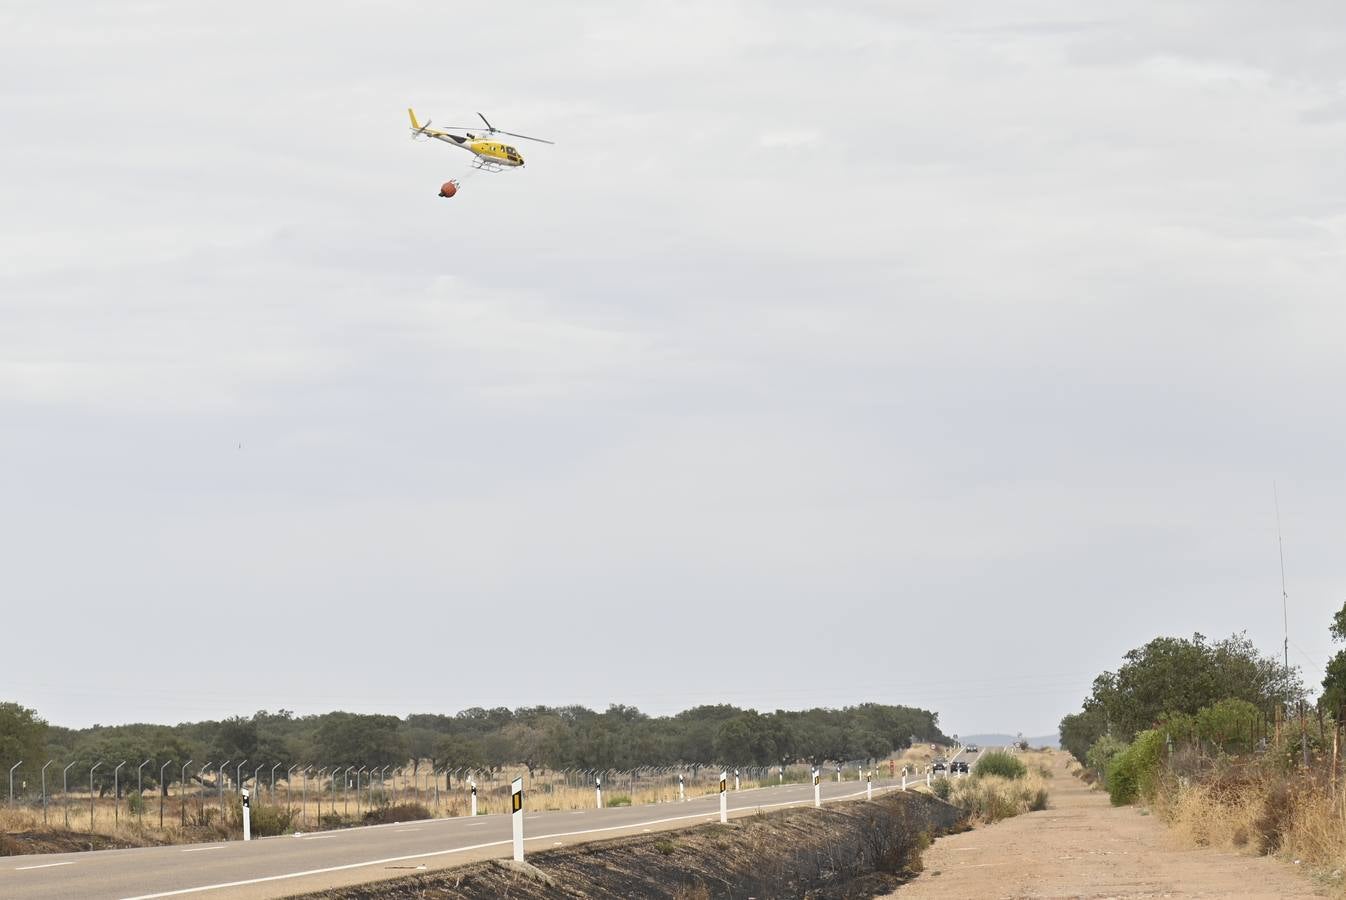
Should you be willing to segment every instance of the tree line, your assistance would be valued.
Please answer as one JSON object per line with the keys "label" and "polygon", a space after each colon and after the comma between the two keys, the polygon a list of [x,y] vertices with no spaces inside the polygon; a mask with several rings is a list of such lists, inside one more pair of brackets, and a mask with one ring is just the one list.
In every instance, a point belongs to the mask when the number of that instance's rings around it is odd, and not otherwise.
{"label": "tree line", "polygon": [[1118,670],[1102,672],[1095,680],[1080,712],[1065,716],[1060,723],[1061,745],[1083,763],[1089,764],[1089,751],[1102,741],[1108,747],[1127,746],[1141,732],[1181,721],[1185,730],[1198,721],[1209,722],[1215,731],[1224,729],[1223,718],[1230,709],[1261,711],[1269,719],[1276,708],[1304,697],[1298,671],[1270,655],[1263,655],[1243,633],[1216,642],[1196,633],[1190,638],[1159,637],[1128,652]]}
{"label": "tree line", "polygon": [[[23,761],[22,771],[36,773],[46,760],[57,759],[86,775],[95,762],[155,760],[158,765],[146,771],[144,785],[165,790],[181,773],[169,770],[159,785],[159,766],[165,761],[223,764],[278,765],[281,773],[292,766],[407,766],[417,773],[424,764],[438,769],[491,771],[518,764],[530,769],[629,770],[645,766],[715,764],[742,766],[788,763],[879,759],[918,742],[945,742],[936,713],[913,707],[869,703],[841,709],[820,708],[763,713],[730,705],[704,705],[669,716],[650,716],[631,706],[613,705],[601,713],[582,706],[467,709],[452,715],[421,713],[400,717],[338,711],[301,717],[287,710],[174,725],[136,724],[71,729],[49,724],[34,710],[12,702],[0,702],[0,767]],[[95,772],[95,786],[101,791],[112,790],[112,772]]]}

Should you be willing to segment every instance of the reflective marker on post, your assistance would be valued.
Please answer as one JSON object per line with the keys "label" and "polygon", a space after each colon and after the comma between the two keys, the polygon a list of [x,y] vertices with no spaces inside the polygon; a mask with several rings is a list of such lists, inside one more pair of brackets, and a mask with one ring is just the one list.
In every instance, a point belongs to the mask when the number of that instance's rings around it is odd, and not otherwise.
{"label": "reflective marker on post", "polygon": [[244,788],[241,793],[242,815],[243,841],[251,841],[250,826],[250,793],[248,789]]}
{"label": "reflective marker on post", "polygon": [[720,776],[719,787],[720,809],[720,820],[722,824],[727,822],[727,771],[722,771]]}
{"label": "reflective marker on post", "polygon": [[814,792],[815,807],[821,807],[820,790],[820,773],[818,767],[812,768],[812,776]]}
{"label": "reflective marker on post", "polygon": [[512,783],[511,789],[512,801],[513,851],[513,860],[522,862],[524,858],[523,839],[523,778],[517,778]]}
{"label": "reflective marker on post", "polygon": [[685,801],[685,793],[684,776],[679,772],[678,779],[678,783],[679,801]]}
{"label": "reflective marker on post", "polygon": [[478,809],[477,788],[475,781],[471,781],[470,814],[475,818],[478,814]]}
{"label": "reflective marker on post", "polygon": [[595,782],[596,788],[596,809],[604,809],[601,785],[601,776],[596,776]]}

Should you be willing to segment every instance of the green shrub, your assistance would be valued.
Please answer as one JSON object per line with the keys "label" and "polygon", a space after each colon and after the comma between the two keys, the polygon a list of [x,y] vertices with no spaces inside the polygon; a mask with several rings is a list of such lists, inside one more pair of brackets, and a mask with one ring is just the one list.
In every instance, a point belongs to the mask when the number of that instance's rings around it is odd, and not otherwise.
{"label": "green shrub", "polygon": [[613,794],[604,798],[604,806],[608,808],[613,807],[629,807],[632,803],[630,795]]}
{"label": "green shrub", "polygon": [[1086,762],[1089,767],[1106,778],[1106,774],[1114,759],[1128,748],[1128,744],[1111,736],[1103,735],[1089,749],[1086,755]]}
{"label": "green shrub", "polygon": [[1154,795],[1165,751],[1164,734],[1157,730],[1148,730],[1138,733],[1135,740],[1122,752],[1113,757],[1106,772],[1105,781],[1113,805],[1126,805]]}
{"label": "green shrub", "polygon": [[138,793],[129,793],[126,798],[126,803],[129,813],[135,815],[143,812],[145,805],[144,799],[142,795]]}
{"label": "green shrub", "polygon": [[1023,778],[1027,773],[1027,769],[1023,762],[1012,754],[999,750],[993,750],[982,753],[975,766],[973,774],[977,776],[986,776],[991,775],[998,776],[1013,780]]}
{"label": "green shrub", "polygon": [[1197,729],[1202,739],[1212,742],[1228,753],[1248,752],[1252,746],[1255,731],[1262,714],[1255,705],[1245,700],[1230,698],[1199,710],[1196,716]]}
{"label": "green shrub", "polygon": [[938,778],[932,784],[932,791],[936,797],[944,801],[948,801],[952,788],[952,783],[950,779],[946,778]]}

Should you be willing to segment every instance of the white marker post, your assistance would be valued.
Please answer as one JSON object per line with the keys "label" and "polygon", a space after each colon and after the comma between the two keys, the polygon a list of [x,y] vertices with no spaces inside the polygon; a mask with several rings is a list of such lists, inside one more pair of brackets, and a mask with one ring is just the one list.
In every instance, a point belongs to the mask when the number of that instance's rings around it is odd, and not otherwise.
{"label": "white marker post", "polygon": [[901,789],[904,793],[907,789],[907,773],[904,767],[901,778]]}
{"label": "white marker post", "polygon": [[470,813],[472,817],[476,817],[478,814],[478,806],[477,787],[474,780],[470,782]]}
{"label": "white marker post", "polygon": [[837,782],[841,783],[843,779],[842,772],[842,768],[841,764],[837,764],[836,769],[836,774]]}
{"label": "white marker post", "polygon": [[778,783],[783,785],[784,765],[780,765],[778,771]]}
{"label": "white marker post", "polygon": [[821,807],[820,790],[820,773],[818,768],[814,767],[812,770],[812,776],[814,792],[815,808]]}
{"label": "white marker post", "polygon": [[516,778],[511,785],[512,805],[513,857],[515,861],[522,862],[524,858],[523,837],[523,778]]}
{"label": "white marker post", "polygon": [[685,787],[683,774],[679,773],[678,778],[678,785],[679,801],[685,801]]}
{"label": "white marker post", "polygon": [[930,770],[927,770],[926,777],[926,786],[929,787],[931,783],[931,774]]}
{"label": "white marker post", "polygon": [[603,809],[604,807],[601,784],[601,776],[596,776],[595,785],[596,783],[596,809]]}
{"label": "white marker post", "polygon": [[242,815],[243,841],[251,841],[250,824],[250,793],[248,789],[244,788],[241,793]]}
{"label": "white marker post", "polygon": [[720,821],[723,825],[727,823],[727,771],[721,771],[719,786],[720,810]]}
{"label": "white marker post", "polygon": [[737,768],[735,771],[735,790],[736,792],[740,790],[740,773]]}
{"label": "white marker post", "polygon": [[872,770],[866,777],[866,786],[867,800],[872,800]]}

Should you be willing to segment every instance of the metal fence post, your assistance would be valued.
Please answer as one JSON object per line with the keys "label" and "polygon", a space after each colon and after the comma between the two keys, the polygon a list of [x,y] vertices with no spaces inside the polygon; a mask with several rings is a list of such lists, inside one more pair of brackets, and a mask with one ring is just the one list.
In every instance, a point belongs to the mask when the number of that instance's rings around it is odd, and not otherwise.
{"label": "metal fence post", "polygon": [[222,821],[225,811],[224,796],[223,796],[227,767],[232,760],[226,760],[217,768],[218,778],[218,784],[217,784]]}
{"label": "metal fence post", "polygon": [[69,802],[68,779],[67,777],[69,769],[76,763],[72,762],[64,767],[63,772],[63,802],[64,820],[65,828],[69,830]]}
{"label": "metal fence post", "polygon": [[180,827],[185,829],[186,825],[185,818],[186,790],[188,784],[186,780],[186,769],[194,760],[190,759],[181,766],[180,791]]}
{"label": "metal fence post", "polygon": [[41,772],[42,788],[42,799],[44,826],[48,824],[48,804],[46,788],[46,769],[56,761],[52,760],[46,763],[42,768]]}
{"label": "metal fence post", "polygon": [[241,773],[241,768],[249,761],[245,758],[236,765],[236,776],[235,783],[236,793],[241,793],[242,788]]}
{"label": "metal fence post", "polygon": [[90,768],[90,832],[94,831],[95,796],[94,791],[94,773],[97,768],[102,766],[102,762],[97,762]]}
{"label": "metal fence post", "polygon": [[212,766],[212,761],[207,761],[198,771],[198,778],[202,787],[199,797],[198,812],[199,820],[199,824],[204,825],[204,803],[206,791],[206,786],[204,780],[204,773]]}
{"label": "metal fence post", "polygon": [[295,768],[298,768],[297,764],[287,768],[286,779],[286,804],[287,816],[291,808],[291,802],[292,774]]}
{"label": "metal fence post", "polygon": [[122,761],[114,768],[114,832],[119,826],[119,809],[120,805],[119,784],[119,774],[120,768],[126,764],[126,761]]}
{"label": "metal fence post", "polygon": [[21,760],[9,768],[9,806],[13,807],[14,803],[13,778],[15,770],[24,762]]}
{"label": "metal fence post", "polygon": [[137,767],[137,801],[136,808],[138,825],[143,824],[143,770],[144,766],[152,762],[152,759],[146,759]]}
{"label": "metal fence post", "polygon": [[162,831],[164,824],[164,809],[165,799],[167,795],[167,786],[165,773],[166,769],[173,762],[170,760],[161,765],[159,786],[160,792],[159,826]]}

